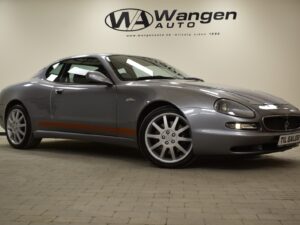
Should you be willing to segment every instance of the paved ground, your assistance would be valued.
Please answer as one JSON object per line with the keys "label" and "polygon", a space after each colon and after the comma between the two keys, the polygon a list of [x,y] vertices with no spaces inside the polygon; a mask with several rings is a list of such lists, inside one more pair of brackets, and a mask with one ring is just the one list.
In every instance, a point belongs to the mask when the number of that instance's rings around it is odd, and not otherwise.
{"label": "paved ground", "polygon": [[27,151],[14,150],[9,147],[4,137],[0,137],[0,225],[51,224],[55,225],[66,224],[159,224],[232,225],[240,224],[247,225],[257,224],[264,225],[300,225],[300,148],[288,152],[275,154],[254,159],[205,158],[200,160],[191,168],[180,170],[172,170],[156,168],[143,159],[137,150],[91,143],[72,141],[44,141],[38,149]]}

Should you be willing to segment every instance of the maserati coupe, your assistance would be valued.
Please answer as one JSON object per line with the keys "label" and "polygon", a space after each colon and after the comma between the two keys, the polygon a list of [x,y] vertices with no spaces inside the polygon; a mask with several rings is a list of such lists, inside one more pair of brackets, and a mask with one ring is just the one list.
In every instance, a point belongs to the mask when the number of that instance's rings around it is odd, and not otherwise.
{"label": "maserati coupe", "polygon": [[283,151],[298,146],[300,141],[300,113],[299,109],[282,99],[262,92],[222,87],[205,83],[202,79],[189,76],[160,60],[147,57],[111,54],[92,54],[65,58],[52,63],[39,71],[33,78],[28,81],[8,87],[2,90],[0,96],[0,124],[5,130],[8,142],[13,147],[19,149],[26,149],[36,147],[40,142],[42,138],[55,138],[82,139],[135,147],[139,148],[149,160],[157,166],[171,168],[188,166],[197,156],[205,154],[214,155],[255,155]]}

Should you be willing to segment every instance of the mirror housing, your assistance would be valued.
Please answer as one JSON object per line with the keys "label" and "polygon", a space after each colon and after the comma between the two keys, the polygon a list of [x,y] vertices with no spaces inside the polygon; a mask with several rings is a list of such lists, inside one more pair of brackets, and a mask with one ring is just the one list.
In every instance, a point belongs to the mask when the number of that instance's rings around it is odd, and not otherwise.
{"label": "mirror housing", "polygon": [[113,84],[111,80],[106,76],[102,73],[97,71],[89,71],[86,75],[86,79],[91,82],[93,83],[104,84],[102,85],[112,86]]}

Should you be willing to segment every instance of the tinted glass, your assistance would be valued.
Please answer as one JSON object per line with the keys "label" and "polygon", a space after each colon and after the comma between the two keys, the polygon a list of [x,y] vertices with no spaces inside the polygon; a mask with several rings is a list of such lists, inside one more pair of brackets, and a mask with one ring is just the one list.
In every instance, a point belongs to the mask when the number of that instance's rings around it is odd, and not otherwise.
{"label": "tinted glass", "polygon": [[48,81],[52,81],[54,82],[58,80],[59,79],[59,75],[63,67],[63,64],[61,63],[58,63],[51,65],[47,72],[46,74],[46,78]]}
{"label": "tinted glass", "polygon": [[63,82],[73,83],[84,84],[89,83],[87,79],[86,78],[87,73],[90,71],[97,71],[98,69],[98,67],[94,66],[83,65],[77,64],[71,64],[66,74],[63,79]]}
{"label": "tinted glass", "polygon": [[66,65],[63,74],[60,79],[60,82],[68,83],[81,84],[86,84],[90,83],[86,78],[87,73],[90,71],[97,71],[107,75],[107,72],[98,60],[99,59],[91,58],[74,58],[76,59],[71,59],[64,62]]}
{"label": "tinted glass", "polygon": [[154,79],[183,79],[186,75],[180,71],[169,65],[159,60],[145,57],[126,56],[122,55],[117,55],[106,57],[106,59],[112,66],[121,80],[131,80]]}

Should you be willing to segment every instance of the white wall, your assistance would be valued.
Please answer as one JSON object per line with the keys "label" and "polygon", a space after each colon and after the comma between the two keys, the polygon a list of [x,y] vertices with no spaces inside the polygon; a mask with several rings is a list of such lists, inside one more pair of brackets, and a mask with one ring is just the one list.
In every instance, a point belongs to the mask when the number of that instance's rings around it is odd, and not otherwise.
{"label": "white wall", "polygon": [[[28,79],[39,69],[52,61],[64,56],[95,52],[128,53],[156,57],[168,62],[192,75],[199,76],[210,82],[262,90],[282,97],[300,107],[300,93],[299,89],[300,79],[299,73],[300,69],[300,0],[294,0],[247,0],[193,0],[177,1],[108,0],[86,0],[82,1],[66,0],[43,1],[39,0],[0,0],[0,67],[1,75],[0,89],[7,85]],[[221,21],[199,26],[194,31],[199,32],[220,31],[221,35],[214,37],[182,37],[162,38],[158,37],[140,38],[128,38],[124,32],[115,31],[107,27],[104,22],[105,16],[112,11],[130,7],[152,11],[156,9],[174,9],[190,11],[227,11],[233,10],[239,12],[236,21]],[[139,33],[145,33],[158,32],[151,26]],[[187,30],[173,30],[173,33],[184,32]]]}

